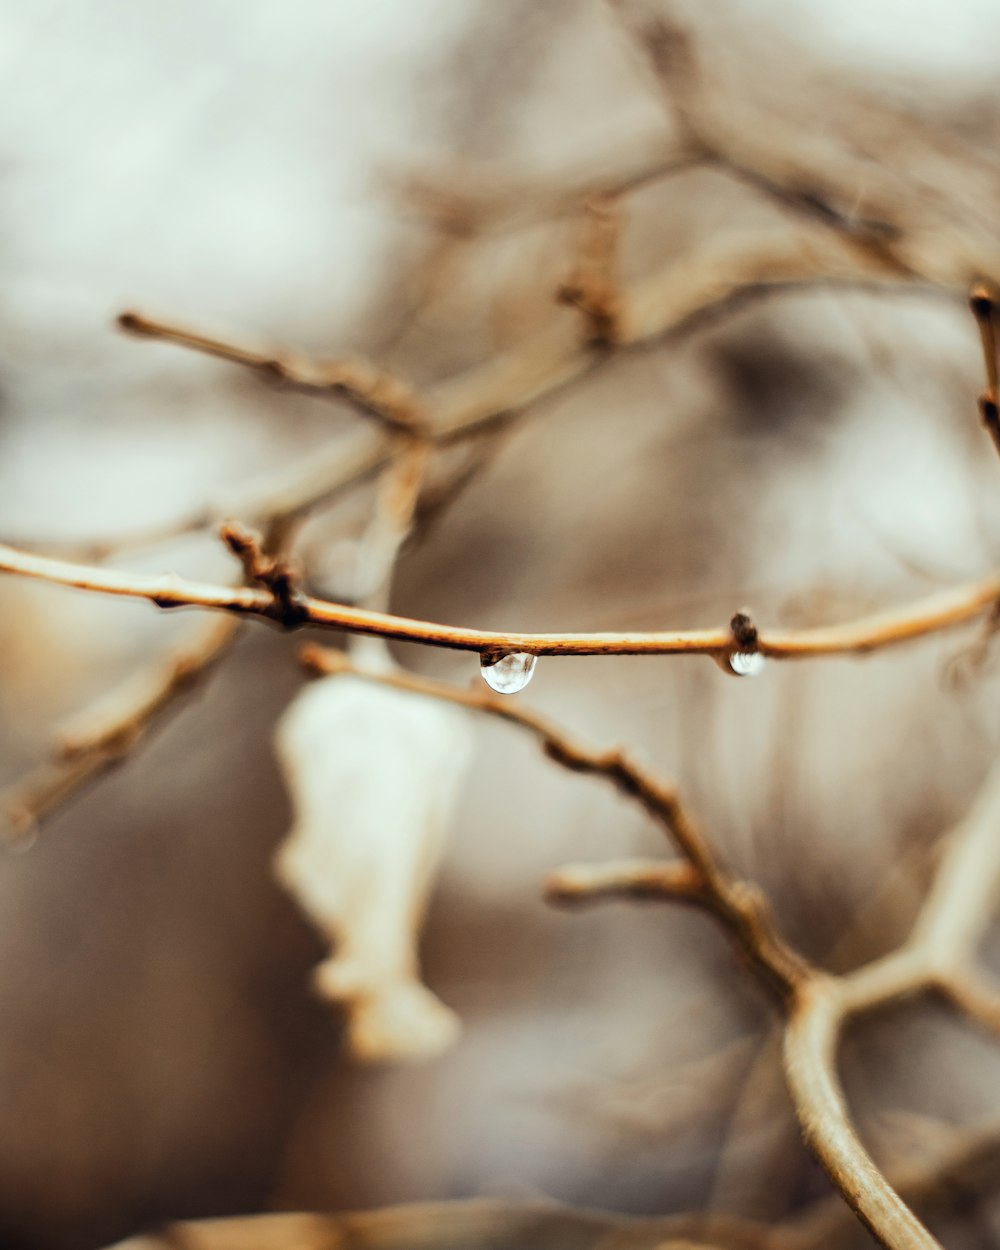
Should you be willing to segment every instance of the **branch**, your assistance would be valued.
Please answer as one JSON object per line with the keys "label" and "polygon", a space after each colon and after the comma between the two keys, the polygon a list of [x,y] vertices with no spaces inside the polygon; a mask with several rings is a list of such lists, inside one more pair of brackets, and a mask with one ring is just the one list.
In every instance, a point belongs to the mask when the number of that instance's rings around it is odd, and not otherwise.
{"label": "branch", "polygon": [[972,969],[957,969],[939,977],[934,984],[939,993],[959,1012],[968,1020],[995,1039],[1000,1040],[1000,988],[985,974]]}
{"label": "branch", "polygon": [[[874,188],[872,161],[849,170],[839,181],[829,173],[830,152],[796,157],[791,128],[782,129],[776,117],[757,115],[734,127],[716,108],[700,79],[694,40],[686,29],[659,12],[651,15],[642,0],[610,0],[610,7],[647,62],[669,112],[680,127],[684,144],[702,152],[702,163],[757,192],[792,213],[822,225],[862,255],[867,255],[901,274],[928,276],[928,266],[908,243],[898,216],[899,190],[883,177]],[[867,201],[875,200],[875,211],[860,215],[855,188],[860,181],[865,188]],[[966,259],[959,245],[947,268],[963,267]]]}
{"label": "branch", "polygon": [[[858,252],[826,230],[804,228],[796,235],[741,240],[726,249],[708,246],[666,266],[649,277],[619,290],[620,307],[615,342],[620,349],[636,348],[683,334],[742,308],[751,301],[790,291],[829,287],[877,292],[955,295],[958,290],[903,273],[879,259]],[[396,422],[403,432],[420,432],[440,444],[468,437],[473,430],[510,416],[574,383],[606,358],[580,337],[574,319],[562,317],[498,357],[427,388],[419,397],[405,390],[420,420]],[[135,313],[125,313],[127,326],[185,347],[206,352],[260,372],[273,373],[273,363],[285,358],[220,340]],[[315,381],[326,367],[321,362],[303,363],[299,356],[294,371],[305,389],[318,390]],[[357,396],[352,397],[362,411],[369,411]],[[384,375],[371,365],[375,377]]]}
{"label": "branch", "polygon": [[136,336],[169,341],[192,350],[241,365],[272,381],[306,393],[347,401],[361,414],[372,417],[392,428],[413,431],[420,429],[425,421],[418,397],[407,384],[360,358],[316,361],[297,354],[259,351],[207,336],[174,324],[158,321],[131,310],[119,314],[118,324],[121,329]]}
{"label": "branch", "polygon": [[260,526],[292,524],[324,505],[330,504],[345,492],[377,475],[393,458],[394,448],[390,438],[365,435],[338,439],[328,447],[318,449],[289,466],[243,484],[213,502],[174,519],[130,532],[81,542],[27,539],[11,545],[43,555],[89,563],[103,563],[109,556],[160,545],[185,536],[219,528],[229,517],[241,516]]}
{"label": "branch", "polygon": [[[987,1122],[936,1158],[894,1171],[892,1175],[893,1186],[902,1199],[924,1212],[954,1204],[956,1196],[969,1197],[991,1193],[1000,1163],[1000,1125],[995,1120]],[[856,1243],[854,1219],[837,1194],[818,1201],[776,1229],[768,1250],[837,1250]]]}
{"label": "branch", "polygon": [[986,379],[986,389],[980,397],[979,405],[982,422],[990,434],[996,448],[1000,452],[1000,366],[996,329],[997,293],[991,285],[977,282],[970,293],[970,306],[980,331]]}
{"label": "branch", "polygon": [[58,734],[52,758],[0,793],[0,811],[7,828],[0,828],[0,841],[15,845],[29,842],[46,816],[119,764],[144,741],[156,724],[220,662],[236,638],[239,623],[231,617],[210,621],[187,646],[174,650],[148,670],[135,675],[84,712]]}
{"label": "branch", "polygon": [[883,1245],[918,1250],[939,1245],[901,1202],[865,1152],[850,1123],[836,1074],[836,1047],[846,1019],[928,989],[937,990],[984,1029],[1000,1034],[1000,998],[981,976],[967,968],[990,918],[1000,878],[1000,765],[985,782],[969,814],[949,835],[933,885],[905,944],[896,951],[841,978],[821,977],[800,986],[785,1034],[785,1065],[788,1082],[808,1143],[844,1197]]}
{"label": "branch", "polygon": [[[220,663],[236,640],[241,622],[234,616],[206,621],[185,646],[172,649],[147,669],[135,673],[87,709],[79,713],[58,732],[51,758],[0,794],[0,841],[15,846],[30,843],[43,819],[117,765],[141,745],[160,721]],[[294,595],[280,554],[289,538],[285,518],[272,519],[262,537],[250,534],[233,525],[224,528],[223,538],[243,562],[245,578],[262,582],[276,600]]]}
{"label": "branch", "polygon": [[[906,946],[893,955],[839,979],[815,971],[778,936],[766,902],[754,886],[731,878],[680,804],[674,791],[617,752],[594,752],[574,742],[533,713],[482,691],[463,690],[408,673],[358,674],[415,693],[440,698],[491,714],[534,733],[549,756],[571,770],[598,776],[638,802],[667,830],[684,858],[681,862],[660,865],[641,862],[566,868],[550,879],[549,894],[558,902],[577,902],[603,896],[667,897],[697,904],[713,913],[787,1009],[784,1073],[807,1145],[823,1165],[840,1194],[882,1245],[899,1250],[939,1250],[937,1242],[908,1208],[871,1159],[852,1126],[836,1072],[836,1049],[844,1021],[853,1013],[931,983],[936,972],[924,949]],[[941,878],[960,883],[963,865],[975,863],[973,853],[990,822],[1000,781],[988,786],[973,815],[953,837]],[[308,645],[302,649],[302,660],[314,673],[359,673],[342,653]],[[932,893],[927,904],[931,916],[952,914]],[[980,886],[979,899],[990,898],[988,886]],[[776,1233],[774,1246],[785,1245]],[[976,1018],[987,1016],[985,1004]],[[978,987],[965,985],[970,996]]]}
{"label": "branch", "polygon": [[617,198],[653,183],[700,168],[706,161],[701,144],[665,141],[661,127],[653,133],[633,139],[623,150],[622,144],[592,154],[557,172],[540,176],[505,164],[440,171],[432,175],[422,172],[400,174],[390,180],[406,208],[414,210],[431,225],[456,237],[486,236],[576,214],[591,197],[609,194]]}
{"label": "branch", "polygon": [[[769,986],[782,997],[789,995],[807,973],[805,961],[788,947],[778,933],[765,898],[755,886],[732,878],[680,801],[674,788],[633,762],[619,750],[595,751],[578,743],[534,712],[484,690],[466,690],[407,672],[374,673],[356,668],[343,652],[307,644],[300,649],[300,659],[309,670],[322,676],[349,673],[411,692],[449,701],[496,717],[527,730],[537,738],[548,756],[568,770],[597,777],[635,801],[663,828],[687,862],[687,869],[665,864],[661,885],[672,885],[716,915]],[[687,873],[687,884],[680,885]]]}
{"label": "branch", "polygon": [[836,1049],[845,1012],[839,987],[835,979],[815,977],[807,984],[802,985],[788,1020],[785,1035],[785,1066],[786,1078],[806,1143],[819,1160],[844,1199],[883,1246],[905,1250],[942,1250],[937,1241],[906,1206],[867,1153],[852,1126],[836,1074]]}
{"label": "branch", "polygon": [[[293,604],[281,600],[273,586],[229,587],[186,580],[175,575],[155,576],[132,574],[35,555],[0,545],[0,571],[93,592],[149,600],[164,609],[194,607],[271,620],[290,628],[307,625],[477,653],[522,652],[539,656],[596,655],[704,655],[724,661],[735,655],[745,655],[746,618],[739,613],[729,628],[651,632],[527,633],[488,631],[440,624],[347,606],[297,593]],[[983,579],[845,624],[790,631],[757,632],[754,651],[767,658],[789,659],[864,653],[896,645],[960,625],[992,608],[1000,596],[1000,574],[994,573]]]}
{"label": "branch", "polygon": [[[271,377],[290,374],[307,390],[340,395],[369,416],[377,405],[385,424],[407,433],[424,433],[435,446],[471,439],[576,383],[607,359],[600,342],[582,340],[574,324],[562,319],[498,357],[434,385],[421,396],[374,366],[364,365],[351,392],[343,375],[332,382],[328,364],[252,349],[135,313],[123,313],[118,323],[131,332],[211,354]],[[828,234],[803,232],[800,237],[739,243],[727,251],[705,247],[631,287],[618,287],[614,307],[615,350],[629,350],[680,337],[741,310],[749,303],[789,292],[834,288],[873,293],[949,297],[958,292],[896,272],[868,256],[855,255]],[[219,504],[205,507],[175,521],[137,534],[67,548],[58,544],[59,552],[98,562],[111,551],[122,551],[214,527],[227,517],[241,514],[260,524],[272,519],[297,519],[382,470],[393,454],[388,441],[363,438],[345,448],[341,439],[327,451],[313,452],[296,466]],[[51,550],[53,544],[26,543],[34,550]]]}
{"label": "branch", "polygon": [[550,875],[545,884],[545,896],[548,902],[564,905],[580,905],[608,899],[667,900],[685,902],[700,906],[708,906],[701,876],[689,862],[666,863],[659,861],[628,860],[607,863],[566,865]]}

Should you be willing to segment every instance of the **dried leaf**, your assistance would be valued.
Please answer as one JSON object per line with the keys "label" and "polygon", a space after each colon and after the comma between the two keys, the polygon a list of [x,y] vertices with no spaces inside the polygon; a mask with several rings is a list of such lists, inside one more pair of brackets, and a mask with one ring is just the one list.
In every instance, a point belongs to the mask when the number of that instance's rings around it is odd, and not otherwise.
{"label": "dried leaf", "polygon": [[345,1003],[348,1014],[348,1045],[353,1056],[368,1061],[427,1059],[453,1043],[460,1029],[456,1015],[419,981],[417,943],[425,905],[445,846],[460,783],[471,753],[469,720],[461,709],[354,677],[334,675],[305,687],[277,727],[276,745],[293,802],[294,824],[276,859],[276,873],[335,949],[315,971],[315,985],[324,998]]}

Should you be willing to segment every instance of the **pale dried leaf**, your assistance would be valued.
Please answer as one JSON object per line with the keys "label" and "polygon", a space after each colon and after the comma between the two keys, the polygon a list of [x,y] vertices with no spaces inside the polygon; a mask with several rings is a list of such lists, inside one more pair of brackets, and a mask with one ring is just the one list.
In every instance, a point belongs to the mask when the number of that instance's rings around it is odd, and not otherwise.
{"label": "pale dried leaf", "polygon": [[428,1058],[452,1044],[459,1030],[458,1017],[419,981],[417,946],[426,901],[445,846],[459,786],[470,755],[471,736],[468,719],[461,709],[357,678],[334,675],[307,686],[289,708],[278,727],[276,745],[294,806],[294,824],[275,861],[278,876],[329,940],[334,953],[316,969],[315,985],[324,998],[345,1003],[348,1014],[348,1043],[353,1056],[370,1061]]}

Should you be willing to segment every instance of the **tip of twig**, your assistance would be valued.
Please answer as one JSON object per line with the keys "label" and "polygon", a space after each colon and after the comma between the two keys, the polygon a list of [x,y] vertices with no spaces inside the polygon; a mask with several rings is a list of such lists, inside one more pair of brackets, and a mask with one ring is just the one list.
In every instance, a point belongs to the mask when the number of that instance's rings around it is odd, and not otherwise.
{"label": "tip of twig", "polygon": [[557,906],[569,906],[580,903],[582,894],[579,882],[572,873],[566,870],[560,870],[550,874],[543,882],[542,890],[545,902]]}
{"label": "tip of twig", "polygon": [[228,519],[219,524],[219,537],[228,549],[235,555],[240,557],[252,552],[259,552],[261,548],[261,538],[237,521],[232,519]]}
{"label": "tip of twig", "polygon": [[119,314],[116,319],[116,324],[119,329],[127,333],[135,335],[148,335],[152,332],[148,321],[140,314],[134,311],[126,310]]}
{"label": "tip of twig", "polygon": [[969,294],[969,303],[970,309],[977,320],[982,321],[988,320],[993,314],[996,303],[996,292],[987,282],[977,282],[972,287]]}

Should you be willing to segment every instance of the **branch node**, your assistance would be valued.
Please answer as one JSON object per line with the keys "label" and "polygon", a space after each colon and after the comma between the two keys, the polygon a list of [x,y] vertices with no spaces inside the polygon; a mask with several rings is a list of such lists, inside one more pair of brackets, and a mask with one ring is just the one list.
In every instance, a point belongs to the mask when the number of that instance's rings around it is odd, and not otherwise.
{"label": "branch node", "polygon": [[294,629],[306,623],[310,616],[299,587],[299,573],[286,561],[270,556],[264,551],[261,537],[234,521],[226,521],[220,528],[220,536],[227,547],[241,561],[247,583],[259,585],[271,592],[272,602],[263,614],[286,629]]}
{"label": "branch node", "polygon": [[752,651],[756,649],[758,642],[758,631],[750,615],[743,609],[734,615],[729,623],[734,643],[739,650],[743,652]]}

